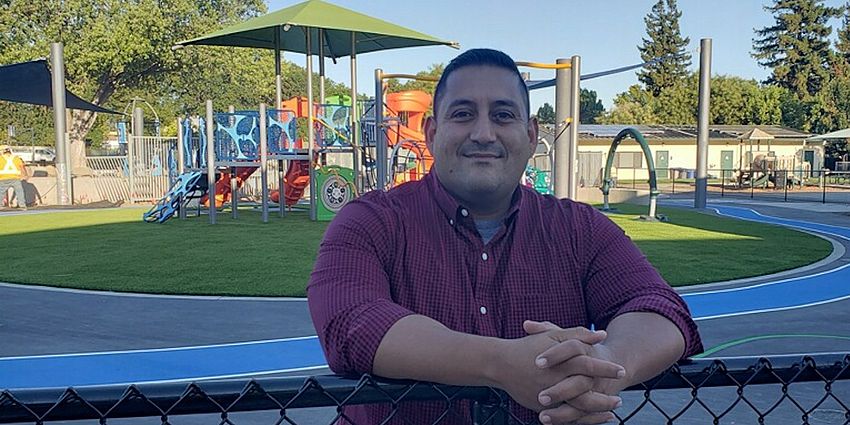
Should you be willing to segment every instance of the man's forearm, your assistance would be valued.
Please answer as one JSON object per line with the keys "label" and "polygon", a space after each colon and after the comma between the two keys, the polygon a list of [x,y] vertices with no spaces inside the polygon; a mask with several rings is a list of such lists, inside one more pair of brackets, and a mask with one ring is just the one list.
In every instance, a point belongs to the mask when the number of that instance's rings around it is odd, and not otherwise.
{"label": "man's forearm", "polygon": [[625,379],[615,382],[611,382],[617,392],[625,387],[640,383],[657,375],[674,363],[683,355],[685,348],[685,341],[678,327],[668,319],[655,313],[641,312],[633,312],[621,315],[612,320],[606,330],[609,336],[602,344],[608,351],[611,356],[611,360],[623,366],[626,371]]}
{"label": "man's forearm", "polygon": [[467,334],[451,330],[435,320],[421,315],[410,315],[401,319],[392,326],[382,340],[377,350],[373,363],[373,372],[382,377],[421,380],[453,385],[496,386],[495,375],[499,357],[500,339]]}

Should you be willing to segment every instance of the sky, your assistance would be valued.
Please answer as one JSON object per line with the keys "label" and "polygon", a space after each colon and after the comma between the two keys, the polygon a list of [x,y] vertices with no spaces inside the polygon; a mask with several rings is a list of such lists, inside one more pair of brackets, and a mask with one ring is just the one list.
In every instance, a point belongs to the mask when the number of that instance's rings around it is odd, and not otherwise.
{"label": "sky", "polygon": [[[479,46],[502,50],[518,61],[554,63],[557,58],[581,57],[582,75],[642,63],[637,47],[647,35],[644,19],[656,0],[539,0],[517,1],[491,0],[431,0],[419,1],[397,0],[327,0],[332,3],[440,38],[460,43],[461,51]],[[769,70],[759,66],[751,56],[754,30],[772,25],[775,19],[762,7],[773,2],[764,0],[678,0],[677,5],[682,14],[680,25],[682,36],[691,38],[687,49],[692,55],[692,71],[698,71],[700,38],[712,38],[712,75],[729,75],[762,81],[770,74]],[[435,46],[374,52],[358,56],[358,92],[374,95],[374,69],[380,68],[389,73],[417,73],[436,63],[447,63],[460,52],[449,47]],[[581,87],[596,91],[606,109],[610,109],[615,96],[638,82],[635,71],[584,81]],[[327,60],[326,75],[336,81],[348,83],[350,79],[348,59],[333,63]],[[545,102],[554,105],[554,89],[541,89],[531,93],[532,112]],[[554,78],[554,71],[525,68],[534,80]],[[269,12],[295,4],[298,0],[267,0]],[[286,53],[286,59],[303,66],[305,55]],[[843,0],[826,0],[825,5],[839,7]],[[836,30],[841,23],[837,18],[829,22]]]}

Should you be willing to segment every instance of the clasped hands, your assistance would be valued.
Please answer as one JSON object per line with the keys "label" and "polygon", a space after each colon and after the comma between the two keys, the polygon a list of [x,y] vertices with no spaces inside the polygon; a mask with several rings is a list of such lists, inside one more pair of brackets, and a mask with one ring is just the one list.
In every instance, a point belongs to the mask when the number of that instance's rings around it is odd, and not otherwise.
{"label": "clasped hands", "polygon": [[610,421],[615,418],[612,411],[623,403],[616,393],[625,386],[621,381],[626,375],[625,368],[612,361],[611,354],[601,342],[608,336],[604,331],[591,331],[582,327],[564,329],[548,322],[525,321],[522,325],[528,336],[511,341],[504,354],[510,366],[503,376],[503,388],[521,405],[539,412],[539,419],[544,424],[597,424]]}

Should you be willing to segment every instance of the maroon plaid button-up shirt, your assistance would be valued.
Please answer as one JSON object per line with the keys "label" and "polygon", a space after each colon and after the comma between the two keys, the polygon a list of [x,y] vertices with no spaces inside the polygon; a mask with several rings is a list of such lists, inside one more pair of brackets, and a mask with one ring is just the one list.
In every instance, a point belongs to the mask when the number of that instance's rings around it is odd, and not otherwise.
{"label": "maroon plaid button-up shirt", "polygon": [[[684,302],[666,283],[619,227],[588,205],[541,195],[521,185],[515,193],[504,226],[485,246],[468,211],[446,192],[433,172],[422,181],[405,184],[388,192],[373,191],[347,205],[329,226],[322,243],[308,289],[310,311],[329,365],[336,373],[359,374],[372,371],[374,355],[384,335],[398,319],[414,313],[434,318],[451,329],[466,333],[510,339],[524,337],[523,320],[549,321],[565,328],[580,326],[604,329],[615,316],[629,312],[655,312],[674,322],[684,335],[687,356],[702,350],[696,327]],[[402,403],[396,415],[416,424],[431,424],[445,409],[445,403]],[[346,415],[359,425],[379,423],[391,413],[388,405],[370,405],[345,408]],[[458,413],[439,423],[470,423],[467,405],[460,406]],[[534,413],[516,405],[520,415],[533,420]]]}

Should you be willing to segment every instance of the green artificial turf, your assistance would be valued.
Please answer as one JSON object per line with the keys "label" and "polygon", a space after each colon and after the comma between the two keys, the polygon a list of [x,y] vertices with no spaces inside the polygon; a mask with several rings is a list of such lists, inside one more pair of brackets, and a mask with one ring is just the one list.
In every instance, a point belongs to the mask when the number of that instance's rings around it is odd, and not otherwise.
{"label": "green artificial turf", "polygon": [[143,223],[141,209],[115,209],[102,211],[68,212],[0,217],[0,257],[6,266],[0,268],[0,280],[21,283],[35,283],[67,287],[154,293],[183,294],[286,296],[304,296],[306,283],[314,262],[320,241],[328,222],[311,222],[305,212],[294,212],[281,219],[275,213],[265,225],[254,211],[240,211],[240,219],[232,220],[229,213],[219,213],[217,225],[210,225],[206,216],[182,220],[173,219],[164,224]]}
{"label": "green artificial turf", "polygon": [[[140,208],[62,212],[0,217],[0,281],[104,290],[175,294],[270,296],[302,296],[327,223],[310,221],[305,212],[295,212],[282,219],[273,214],[269,223],[263,224],[255,211],[240,211],[240,219],[232,220],[229,214],[219,214],[218,225],[209,225],[207,217],[192,217],[186,220],[173,219],[164,224],[142,223]],[[612,219],[625,230],[673,286],[730,279],[774,272],[811,263],[829,254],[832,245],[820,238],[778,227],[722,218],[676,209],[662,210],[672,221],[668,223],[650,223],[633,220],[647,208],[621,204],[621,214],[611,214]]]}
{"label": "green artificial turf", "polygon": [[669,218],[669,222],[649,222],[637,220],[639,214],[647,214],[648,208],[635,205],[623,204],[614,206],[620,211],[609,215],[634,241],[651,262],[671,285],[676,286],[720,281],[768,274],[790,269],[813,263],[829,255],[833,249],[831,243],[819,237],[782,227],[722,217],[676,208],[665,208],[658,211]]}

